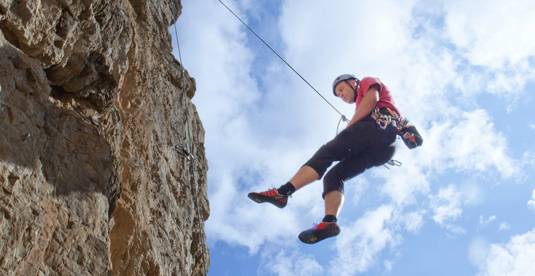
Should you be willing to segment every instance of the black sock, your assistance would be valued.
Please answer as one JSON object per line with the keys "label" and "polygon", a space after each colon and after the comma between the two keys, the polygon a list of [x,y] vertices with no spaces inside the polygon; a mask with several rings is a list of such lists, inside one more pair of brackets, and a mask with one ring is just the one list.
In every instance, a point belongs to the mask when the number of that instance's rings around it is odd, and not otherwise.
{"label": "black sock", "polygon": [[295,188],[290,182],[287,182],[287,183],[283,185],[277,189],[279,194],[289,196],[294,193],[296,189]]}
{"label": "black sock", "polygon": [[335,215],[325,215],[325,216],[322,221],[323,222],[337,222],[337,219]]}

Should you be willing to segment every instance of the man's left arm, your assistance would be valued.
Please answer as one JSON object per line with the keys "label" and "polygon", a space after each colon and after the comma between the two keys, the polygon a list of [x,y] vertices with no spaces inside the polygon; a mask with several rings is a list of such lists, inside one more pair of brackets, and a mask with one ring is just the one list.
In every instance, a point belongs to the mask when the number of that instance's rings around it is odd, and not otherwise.
{"label": "man's left arm", "polygon": [[348,127],[358,122],[367,116],[372,112],[379,100],[379,85],[373,85],[365,94],[356,111],[354,115],[350,121],[347,126]]}

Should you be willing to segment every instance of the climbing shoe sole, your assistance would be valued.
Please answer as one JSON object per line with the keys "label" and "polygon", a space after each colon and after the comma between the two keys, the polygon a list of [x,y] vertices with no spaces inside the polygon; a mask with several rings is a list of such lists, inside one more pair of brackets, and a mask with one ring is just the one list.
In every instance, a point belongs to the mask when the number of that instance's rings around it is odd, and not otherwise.
{"label": "climbing shoe sole", "polygon": [[258,203],[262,203],[267,202],[272,204],[278,207],[278,208],[282,208],[286,206],[287,204],[287,197],[284,196],[272,197],[260,194],[261,193],[252,192],[248,194],[248,197],[252,200]]}
{"label": "climbing shoe sole", "polygon": [[318,242],[327,238],[333,237],[339,234],[340,232],[340,228],[335,224],[331,225],[330,225],[323,229],[319,230],[314,228],[306,230],[300,233],[298,237],[301,242],[308,244],[313,244]]}

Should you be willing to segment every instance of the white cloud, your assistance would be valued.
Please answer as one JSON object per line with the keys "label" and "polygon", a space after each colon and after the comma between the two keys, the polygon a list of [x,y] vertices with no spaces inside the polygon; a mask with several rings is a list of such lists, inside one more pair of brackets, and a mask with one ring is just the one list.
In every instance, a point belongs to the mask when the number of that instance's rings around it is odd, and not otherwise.
{"label": "white cloud", "polygon": [[[524,86],[528,80],[535,77],[530,59],[535,56],[535,37],[523,35],[535,24],[535,2],[528,0],[521,0],[506,4],[501,1],[490,1],[478,0],[476,1],[444,1],[446,39],[456,47],[456,52],[466,59],[469,64],[481,67],[489,80],[481,83],[494,92],[506,92],[519,94],[523,91],[517,88]],[[478,72],[466,72],[470,74],[482,74]],[[467,12],[478,9],[478,13]]]}
{"label": "white cloud", "polygon": [[400,206],[404,205],[413,204],[417,195],[422,194],[427,194],[429,190],[429,184],[426,175],[418,163],[417,158],[411,157],[407,153],[402,157],[395,156],[395,159],[403,159],[404,161],[401,168],[396,168],[389,170],[384,170],[377,173],[382,176],[385,182],[381,189],[381,192],[387,195],[395,203]]}
{"label": "white cloud", "polygon": [[[487,217],[480,215],[479,220],[478,231],[480,228],[484,228],[489,225],[496,221],[497,221],[497,217],[494,215]],[[510,229],[510,225],[509,223],[505,221],[501,221],[498,225],[498,230],[496,231],[501,232],[506,231]]]}
{"label": "white cloud", "polygon": [[485,261],[489,253],[490,246],[488,242],[484,239],[480,237],[475,237],[470,243],[468,249],[468,259],[471,264],[476,267],[481,268]]}
{"label": "white cloud", "polygon": [[[294,234],[299,228],[299,219],[293,211],[286,212],[282,212],[274,206],[263,205],[257,206],[246,198],[246,194],[241,192],[237,191],[232,182],[231,177],[219,182],[220,186],[212,193],[210,198],[211,210],[210,222],[206,224],[210,239],[219,240],[224,240],[231,244],[239,244],[248,247],[252,252],[256,252],[262,244],[268,241],[281,243],[296,239]],[[270,227],[266,229],[265,224],[266,220],[270,222]],[[217,205],[217,209],[212,207]],[[250,207],[255,205],[255,209]],[[227,220],[232,219],[231,223]]]}
{"label": "white cloud", "polygon": [[528,204],[528,208],[533,209],[531,210],[535,211],[535,188],[532,192],[531,198],[532,199],[528,200],[527,206]]}
{"label": "white cloud", "polygon": [[[478,0],[476,1],[444,1],[446,12],[446,30],[451,42],[459,48],[470,62],[476,65],[488,66],[495,69],[510,65],[516,65],[523,64],[527,58],[535,54],[535,38],[532,36],[512,34],[528,34],[535,22],[535,2],[528,0],[520,0],[506,4],[501,1],[490,1]],[[476,10],[480,11],[476,13],[467,12]]]}
{"label": "white cloud", "polygon": [[463,113],[463,120],[456,125],[451,127],[448,132],[447,139],[451,139],[452,143],[448,145],[448,149],[453,159],[454,163],[463,168],[482,171],[492,166],[496,167],[504,176],[511,176],[516,170],[512,160],[508,156],[506,152],[506,141],[502,135],[495,133],[493,124],[486,111],[482,110],[475,110],[475,111]]}
{"label": "white cloud", "polygon": [[[424,164],[430,164],[433,169],[441,170],[447,167],[468,171],[476,171],[483,172],[494,167],[504,177],[509,177],[517,173],[518,169],[514,164],[514,160],[508,156],[506,140],[502,134],[496,132],[493,122],[485,110],[478,109],[471,111],[461,111],[454,115],[457,119],[447,119],[442,123],[436,122],[431,128],[428,133],[429,140],[428,147],[422,148],[423,152],[422,157]],[[437,148],[441,148],[441,151],[436,151]]]}
{"label": "white cloud", "polygon": [[436,195],[432,197],[432,201],[431,205],[434,213],[433,216],[433,220],[440,225],[446,225],[450,221],[454,220],[462,215],[462,194],[452,185],[447,186],[447,187],[440,189]]}
{"label": "white cloud", "polygon": [[420,230],[423,225],[425,212],[424,210],[420,210],[418,211],[411,212],[405,213],[400,213],[395,216],[395,218],[396,222],[400,224],[406,231],[410,233],[417,234]]}
{"label": "white cloud", "polygon": [[282,250],[277,253],[273,252],[269,254],[264,254],[265,264],[263,264],[263,269],[280,276],[303,276],[324,275],[324,268],[317,262],[313,256],[302,255],[295,251],[291,253],[287,253],[286,250]]}
{"label": "white cloud", "polygon": [[367,270],[369,266],[373,264],[381,251],[388,246],[396,244],[396,238],[394,234],[387,225],[391,222],[393,215],[393,210],[392,206],[383,205],[374,210],[366,212],[362,217],[349,226],[344,226],[343,231],[338,237],[336,242],[337,256],[331,263],[330,271],[332,275],[352,275]]}
{"label": "white cloud", "polygon": [[535,264],[535,229],[532,230],[524,234],[514,236],[505,244],[492,244],[485,259],[477,265],[480,269],[478,275],[491,276],[500,276],[504,275],[511,276],[518,276],[533,275],[533,264]]}
{"label": "white cloud", "polygon": [[370,185],[370,183],[364,178],[357,178],[356,181],[346,183],[345,187],[346,203],[344,204],[351,204],[355,206],[357,206],[363,196],[364,196],[369,192],[374,192],[368,190]]}
{"label": "white cloud", "polygon": [[496,216],[494,215],[490,216],[487,218],[486,218],[482,215],[480,215],[479,220],[479,224],[483,226],[484,226],[491,223],[492,222],[496,220]]}
{"label": "white cloud", "polygon": [[509,230],[510,228],[510,227],[509,223],[505,222],[501,222],[499,226],[499,227],[498,231],[500,232]]}
{"label": "white cloud", "polygon": [[[448,231],[448,234],[461,235],[466,234],[466,230],[462,226],[455,224],[455,221],[462,216],[464,207],[477,204],[481,201],[480,189],[477,185],[469,184],[463,184],[460,189],[457,185],[450,184],[450,185],[439,189],[436,194],[430,195],[430,206],[433,221]],[[491,216],[487,218],[480,216],[478,227],[483,227],[491,223],[496,220],[496,216]]]}

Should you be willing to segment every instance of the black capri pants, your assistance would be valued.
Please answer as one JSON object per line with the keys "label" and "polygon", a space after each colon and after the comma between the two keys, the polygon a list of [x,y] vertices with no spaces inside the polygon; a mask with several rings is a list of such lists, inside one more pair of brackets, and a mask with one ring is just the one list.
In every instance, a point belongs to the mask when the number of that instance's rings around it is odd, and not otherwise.
{"label": "black capri pants", "polygon": [[334,161],[340,161],[328,171],[323,180],[324,186],[324,190],[321,196],[324,198],[326,194],[332,191],[340,191],[342,194],[344,190],[344,182],[362,173],[366,170],[374,166],[380,166],[391,160],[395,152],[396,128],[390,125],[385,130],[378,126],[376,122],[370,117],[366,118],[345,129],[341,132],[332,140],[322,146],[305,164],[313,168],[319,174],[320,180]]}

